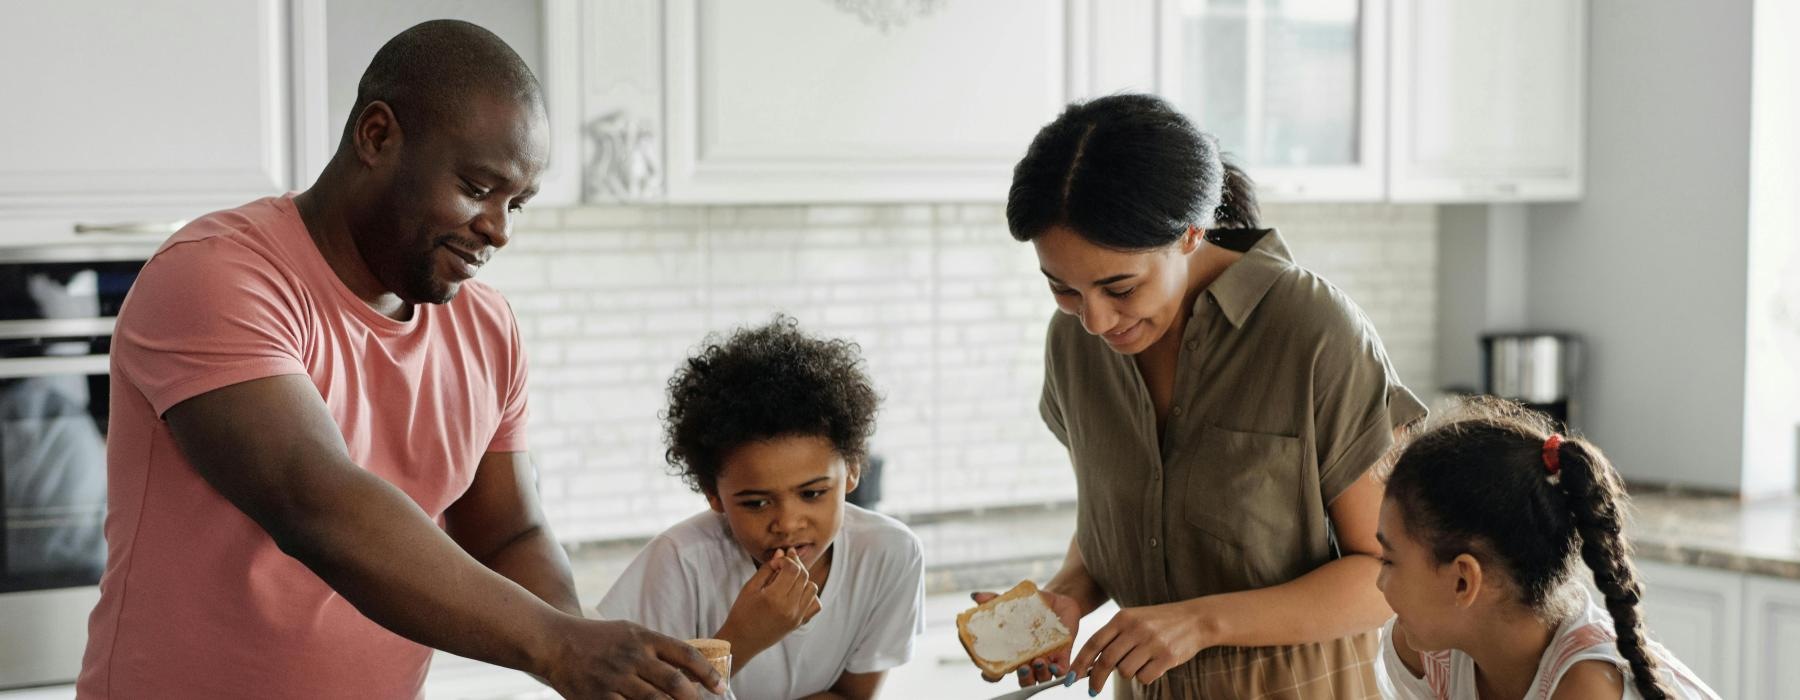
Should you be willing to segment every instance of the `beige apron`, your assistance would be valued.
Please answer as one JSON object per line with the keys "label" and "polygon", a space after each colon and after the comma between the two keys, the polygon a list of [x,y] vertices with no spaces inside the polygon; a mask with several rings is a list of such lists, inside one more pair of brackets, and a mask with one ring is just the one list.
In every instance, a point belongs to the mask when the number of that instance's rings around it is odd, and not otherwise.
{"label": "beige apron", "polygon": [[1127,679],[1118,684],[1114,697],[1132,700],[1183,700],[1202,698],[1289,700],[1325,700],[1378,699],[1375,662],[1378,651],[1378,631],[1323,643],[1280,647],[1220,647],[1203,651],[1193,661],[1175,670],[1148,688]]}

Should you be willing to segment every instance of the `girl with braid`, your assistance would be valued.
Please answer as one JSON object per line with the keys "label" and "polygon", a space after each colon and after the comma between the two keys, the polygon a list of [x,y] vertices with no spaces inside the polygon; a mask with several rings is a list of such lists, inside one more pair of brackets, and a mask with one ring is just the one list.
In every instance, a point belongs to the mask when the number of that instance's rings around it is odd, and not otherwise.
{"label": "girl with braid", "polygon": [[[1664,648],[1645,636],[1641,592],[1622,527],[1626,496],[1619,476],[1598,448],[1583,439],[1557,434],[1548,419],[1513,403],[1477,398],[1433,421],[1400,452],[1389,476],[1377,534],[1383,551],[1378,586],[1397,615],[1384,626],[1378,678],[1387,697],[1451,700],[1509,698],[1538,700],[1704,698],[1719,697]],[[1573,578],[1584,562],[1605,605],[1598,605]]]}

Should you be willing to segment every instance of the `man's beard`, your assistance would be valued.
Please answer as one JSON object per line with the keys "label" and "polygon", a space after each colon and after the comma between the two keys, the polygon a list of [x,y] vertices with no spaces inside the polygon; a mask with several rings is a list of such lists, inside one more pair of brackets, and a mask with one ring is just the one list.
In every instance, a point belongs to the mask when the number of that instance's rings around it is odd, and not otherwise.
{"label": "man's beard", "polygon": [[433,273],[437,264],[438,251],[444,244],[457,239],[454,235],[445,234],[432,239],[430,246],[412,257],[412,262],[408,265],[402,283],[407,301],[414,303],[445,304],[453,300],[460,290],[460,284],[450,283],[441,283],[434,279]]}

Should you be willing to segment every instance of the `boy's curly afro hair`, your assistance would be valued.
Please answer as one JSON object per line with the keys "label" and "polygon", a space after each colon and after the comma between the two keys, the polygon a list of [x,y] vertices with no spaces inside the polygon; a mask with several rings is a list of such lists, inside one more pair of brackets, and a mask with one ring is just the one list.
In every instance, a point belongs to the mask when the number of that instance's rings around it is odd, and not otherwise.
{"label": "boy's curly afro hair", "polygon": [[879,400],[865,372],[857,344],[842,340],[814,338],[800,331],[796,319],[778,314],[769,324],[736,330],[727,338],[709,335],[698,353],[684,362],[668,382],[668,407],[663,416],[668,447],[665,456],[671,470],[699,493],[713,493],[725,456],[744,444],[786,436],[816,436],[828,439],[847,462],[859,463],[865,458]]}

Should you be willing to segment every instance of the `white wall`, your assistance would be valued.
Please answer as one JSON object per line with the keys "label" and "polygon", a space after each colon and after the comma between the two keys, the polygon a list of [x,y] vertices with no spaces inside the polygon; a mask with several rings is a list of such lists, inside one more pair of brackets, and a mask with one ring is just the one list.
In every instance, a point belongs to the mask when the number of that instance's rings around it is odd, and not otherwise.
{"label": "white wall", "polygon": [[1475,391],[1484,389],[1480,336],[1490,332],[1527,330],[1525,285],[1528,260],[1527,206],[1518,204],[1502,205],[1459,205],[1438,207],[1439,266],[1437,272],[1438,313],[1436,355],[1439,388]]}
{"label": "white wall", "polygon": [[1793,492],[1796,484],[1796,444],[1800,439],[1800,49],[1795,46],[1793,31],[1800,28],[1800,5],[1789,0],[1755,0],[1753,90],[1748,288],[1747,303],[1744,457],[1744,489],[1755,494]]}
{"label": "white wall", "polygon": [[1533,326],[1579,330],[1590,342],[1586,430],[1629,478],[1734,490],[1743,485],[1746,283],[1748,248],[1751,0],[1646,3],[1639,0],[1595,0],[1591,2],[1586,195],[1578,203],[1532,207],[1527,315]]}
{"label": "white wall", "polygon": [[[877,387],[886,397],[872,447],[887,458],[883,509],[915,513],[1072,499],[1075,492],[1065,454],[1037,417],[1043,330],[1054,309],[1029,246],[1010,239],[998,204],[792,207],[617,207],[535,211],[482,275],[507,295],[520,320],[532,365],[531,444],[545,505],[560,539],[578,541],[651,534],[704,506],[665,470],[659,420],[667,376],[708,331],[766,321],[775,310],[789,311],[810,331],[849,337],[861,343]],[[1425,394],[1434,374],[1436,237],[1434,208],[1424,206],[1268,206],[1265,219],[1280,226],[1300,261],[1339,285],[1369,312],[1405,382]]]}

